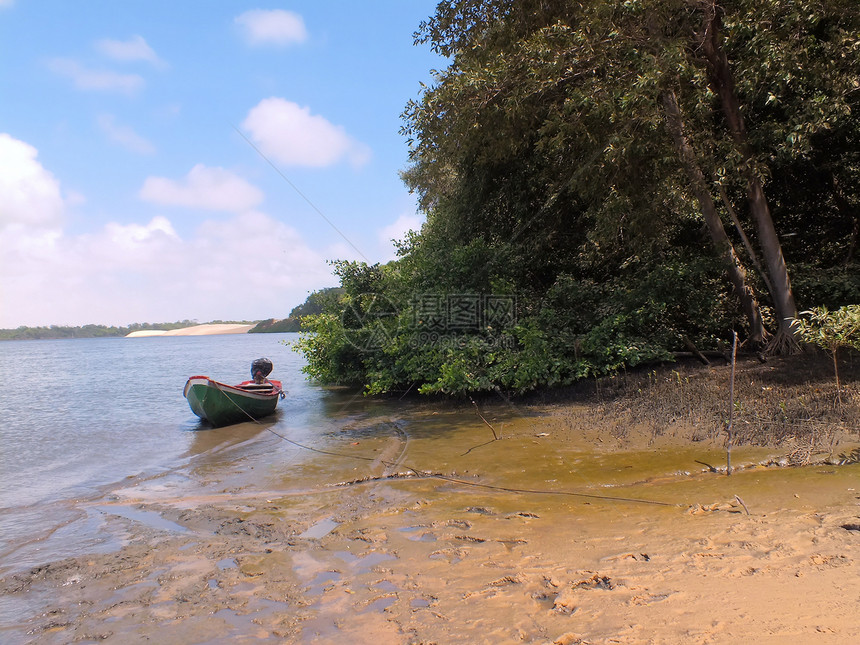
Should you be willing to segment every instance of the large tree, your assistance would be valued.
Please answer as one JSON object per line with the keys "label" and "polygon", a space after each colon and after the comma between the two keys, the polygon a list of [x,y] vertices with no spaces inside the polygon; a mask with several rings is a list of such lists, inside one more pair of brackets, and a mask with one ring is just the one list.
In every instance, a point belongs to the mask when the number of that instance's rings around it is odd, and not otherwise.
{"label": "large tree", "polygon": [[[584,236],[604,255],[620,240],[626,252],[641,253],[671,244],[686,224],[693,195],[745,313],[751,339],[761,340],[761,317],[743,267],[722,227],[714,205],[718,179],[730,185],[744,183],[747,200],[743,213],[754,222],[754,239],[762,253],[781,343],[789,334],[796,309],[783,253],[764,187],[780,154],[795,161],[802,150],[786,150],[780,136],[808,139],[850,115],[852,76],[856,84],[857,59],[834,58],[837,49],[857,44],[858,9],[840,0],[805,1],[727,2],[721,10],[713,1],[665,0],[567,2],[484,0],[441,2],[435,16],[422,26],[419,38],[450,58],[450,65],[407,112],[407,131],[413,138],[413,167],[406,176],[429,209],[447,199],[446,213],[473,222],[472,228],[522,238],[528,228],[550,240]],[[801,112],[806,119],[789,134],[763,118],[760,132],[751,131],[744,116],[761,101],[762,86],[767,88],[768,101]],[[512,191],[511,177],[527,177],[530,189]],[[811,100],[820,105],[826,97],[830,105],[816,112],[807,105]],[[733,67],[750,76],[737,83]],[[797,61],[816,63],[789,70]],[[780,38],[760,33],[772,28]],[[813,88],[798,94],[796,85]]]}
{"label": "large tree", "polygon": [[[448,64],[406,109],[404,130],[410,141],[411,163],[403,174],[427,214],[426,225],[402,244],[399,259],[383,267],[344,262],[337,266],[344,292],[335,309],[317,317],[304,344],[310,374],[331,382],[363,383],[371,393],[400,389],[427,392],[521,391],[562,384],[670,356],[686,345],[716,348],[740,326],[751,345],[766,339],[765,326],[775,333],[776,349],[789,349],[794,292],[802,309],[825,303],[829,308],[860,302],[860,274],[855,265],[860,199],[860,5],[856,0],[725,0],[719,7],[710,0],[447,0],[420,29],[416,39],[447,57]],[[463,329],[443,328],[445,344],[430,332],[450,303],[483,295],[510,297],[516,316]]]}

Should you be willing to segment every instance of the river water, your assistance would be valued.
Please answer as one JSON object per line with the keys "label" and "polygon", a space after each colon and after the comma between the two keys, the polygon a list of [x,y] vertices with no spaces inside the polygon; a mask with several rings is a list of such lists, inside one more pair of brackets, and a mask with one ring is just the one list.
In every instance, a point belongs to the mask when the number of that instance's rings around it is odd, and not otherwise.
{"label": "river water", "polygon": [[[163,494],[173,498],[192,497],[207,491],[244,490],[301,491],[378,473],[380,465],[406,460],[426,470],[478,468],[490,472],[500,484],[544,485],[549,478],[544,446],[535,445],[537,454],[521,449],[507,455],[507,445],[466,452],[492,438],[492,433],[469,404],[428,404],[410,399],[368,399],[352,389],[321,387],[308,382],[301,370],[304,358],[289,347],[298,334],[245,334],[235,335],[52,340],[0,343],[0,534],[0,571],[16,570],[84,552],[116,549],[116,536],[102,529],[105,518],[98,505],[118,490],[130,489],[136,498]],[[252,359],[268,356],[276,366],[271,377],[281,380],[287,393],[276,413],[259,424],[248,422],[214,430],[194,416],[182,394],[188,376],[205,375],[231,384],[247,379]],[[494,432],[522,433],[528,449],[534,443],[527,413],[501,405],[493,414]],[[607,473],[599,461],[596,469],[577,465],[573,484],[600,485]],[[616,474],[629,477],[629,469],[623,465]],[[567,475],[574,473],[555,458]]]}
{"label": "river water", "polygon": [[194,374],[205,374],[230,383],[247,379],[252,358],[269,355],[276,364],[276,372],[292,395],[287,407],[303,416],[318,405],[322,392],[306,384],[299,370],[301,358],[284,345],[289,335],[228,335],[222,336],[83,339],[10,342],[0,343],[0,427],[3,448],[0,466],[0,497],[5,508],[91,495],[97,488],[140,473],[173,467],[192,455],[198,431],[205,429],[191,412],[182,394],[186,378]]}
{"label": "river water", "polygon": [[265,425],[300,442],[325,427],[339,412],[364,403],[352,393],[329,391],[308,383],[301,372],[302,357],[288,347],[298,334],[246,334],[238,335],[50,340],[0,343],[0,504],[0,554],[9,554],[16,543],[31,542],[52,533],[64,522],[62,510],[67,502],[98,498],[105,491],[130,478],[144,479],[181,470],[228,447],[222,458],[301,460],[312,453],[261,439],[258,425],[239,424],[231,434],[211,430],[194,416],[183,396],[184,381],[191,375],[204,374],[228,383],[247,380],[252,359],[265,356],[275,362],[272,377],[280,379],[289,394]]}

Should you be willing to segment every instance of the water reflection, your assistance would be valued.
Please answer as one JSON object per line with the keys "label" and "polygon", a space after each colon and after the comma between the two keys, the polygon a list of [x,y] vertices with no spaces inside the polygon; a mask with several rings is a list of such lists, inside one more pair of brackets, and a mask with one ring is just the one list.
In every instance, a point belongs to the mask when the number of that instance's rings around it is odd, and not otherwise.
{"label": "water reflection", "polygon": [[258,436],[279,423],[277,413],[264,421],[258,422],[245,422],[213,429],[208,423],[202,421],[187,430],[193,437],[188,449],[187,455],[192,457],[217,452],[229,447],[244,443]]}

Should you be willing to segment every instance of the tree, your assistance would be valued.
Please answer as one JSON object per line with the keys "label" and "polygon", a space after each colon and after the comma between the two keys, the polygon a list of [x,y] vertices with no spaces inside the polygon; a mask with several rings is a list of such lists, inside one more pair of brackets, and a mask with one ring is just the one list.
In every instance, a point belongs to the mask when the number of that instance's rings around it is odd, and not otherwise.
{"label": "tree", "polygon": [[[403,131],[410,144],[410,165],[402,175],[428,217],[421,231],[401,244],[399,259],[381,268],[347,263],[339,267],[345,297],[316,320],[318,335],[308,341],[310,373],[365,385],[371,393],[397,389],[452,393],[503,388],[519,391],[561,384],[653,360],[665,360],[689,338],[699,347],[717,348],[738,327],[751,345],[766,337],[767,325],[782,348],[796,287],[804,307],[827,302],[830,307],[860,301],[860,282],[844,259],[852,257],[860,193],[860,123],[856,117],[860,104],[860,4],[847,0],[724,0],[721,11],[712,0],[448,0],[421,26],[415,39],[447,57],[449,63],[405,110]],[[442,301],[453,294],[496,294],[516,296],[516,324],[502,330],[494,326],[449,334],[447,347],[425,343],[406,313],[417,293]],[[368,295],[383,295],[400,313],[383,319],[369,315],[378,300]],[[372,349],[341,342],[350,335],[385,340]],[[722,224],[729,211],[735,228]]]}
{"label": "tree", "polygon": [[833,363],[837,394],[837,400],[841,405],[841,390],[838,369],[838,362],[837,358],[838,350],[842,348],[851,348],[860,351],[860,305],[849,305],[832,312],[825,307],[817,307],[803,313],[802,317],[795,320],[794,325],[798,334],[803,341],[820,347],[830,353]]}
{"label": "tree", "polygon": [[[497,230],[510,231],[522,241],[524,228],[544,240],[564,240],[569,248],[542,248],[538,258],[572,255],[570,246],[579,245],[580,257],[599,257],[597,274],[605,274],[607,261],[627,262],[631,252],[643,257],[679,246],[681,238],[688,238],[689,211],[678,178],[677,156],[672,162],[672,140],[665,135],[659,98],[664,95],[667,75],[661,69],[675,65],[683,56],[683,40],[650,20],[642,20],[642,9],[620,10],[614,3],[594,2],[578,9],[564,3],[515,4],[500,2],[441,4],[436,19],[425,25],[425,35],[441,53],[456,54],[451,67],[435,87],[427,91],[421,104],[413,103],[407,113],[408,131],[419,140],[412,153],[416,164],[407,176],[428,206],[446,200],[464,204],[469,217],[491,205]],[[703,183],[693,182],[716,252],[722,256],[748,320],[752,339],[760,342],[763,332],[758,306]],[[511,176],[528,177],[528,185],[543,187],[543,194],[526,201],[522,190],[516,195],[474,191],[474,185],[489,185],[475,174],[502,171],[505,179],[488,186],[520,186]],[[498,215],[507,204],[516,225],[498,227]],[[487,15],[503,21],[486,26],[480,22]],[[685,157],[684,168],[699,166],[694,157]],[[515,200],[532,204],[531,208],[516,208]],[[465,26],[468,16],[477,22]]]}
{"label": "tree", "polygon": [[709,80],[714,93],[719,97],[720,105],[733,141],[742,159],[742,171],[746,180],[749,205],[765,260],[773,291],[771,295],[776,309],[779,327],[774,346],[778,353],[786,343],[790,351],[793,325],[797,312],[788,272],[762,183],[753,164],[753,153],[751,149],[739,98],[736,91],[734,78],[723,44],[722,23],[723,7],[718,7],[715,0],[708,0],[704,7],[703,25],[699,37],[701,41],[701,51],[706,61]]}
{"label": "tree", "polygon": [[757,345],[763,341],[765,333],[758,304],[752,291],[747,285],[745,272],[725,231],[703,173],[697,163],[695,154],[691,148],[684,131],[682,118],[674,92],[669,89],[663,93],[662,100],[667,117],[668,127],[671,133],[682,164],[686,171],[714,243],[718,251],[722,250],[724,257],[724,264],[743,308],[750,327],[750,340]]}
{"label": "tree", "polygon": [[[427,206],[445,197],[467,202],[457,184],[473,186],[477,169],[494,172],[512,164],[530,171],[543,167],[544,196],[535,198],[544,234],[550,209],[567,207],[570,193],[581,212],[594,218],[589,224],[592,238],[602,231],[636,237],[634,249],[646,248],[672,224],[654,217],[661,204],[660,194],[676,196],[686,191],[661,157],[664,133],[655,128],[662,98],[673,92],[686,98],[674,115],[686,122],[688,149],[699,149],[699,159],[681,153],[674,135],[676,159],[684,168],[689,182],[690,161],[701,168],[704,182],[710,174],[733,183],[743,179],[748,205],[767,272],[763,280],[769,287],[778,325],[775,348],[789,340],[796,307],[784,255],[763,186],[772,172],[767,157],[795,160],[810,147],[787,150],[779,137],[794,141],[826,130],[850,113],[850,95],[860,69],[856,59],[835,58],[838,49],[857,50],[858,9],[841,0],[752,2],[739,0],[718,7],[713,0],[634,0],[626,3],[506,2],[499,0],[463,0],[440,4],[436,15],[422,26],[419,38],[453,61],[420,101],[409,106],[406,131],[413,136],[415,168],[407,175]],[[763,132],[749,131],[745,118],[761,99],[762,88],[767,88],[767,103],[780,103],[805,116],[806,122],[791,124],[804,135],[775,128],[772,114],[761,120]],[[750,325],[753,340],[760,336],[753,294],[733,267],[744,270],[736,257],[725,264]],[[703,194],[701,181],[692,183],[718,254],[726,253],[724,235],[714,235],[713,196]],[[480,191],[476,196],[485,204],[504,199]],[[837,190],[835,199],[845,213],[848,200]],[[832,101],[833,107],[816,111],[808,106]],[[733,65],[748,77],[736,83]],[[796,83],[810,88],[804,93],[795,92]],[[813,33],[807,24],[824,25]],[[476,213],[474,198],[467,212]],[[781,39],[766,34],[775,30]],[[625,231],[618,231],[621,216]]]}

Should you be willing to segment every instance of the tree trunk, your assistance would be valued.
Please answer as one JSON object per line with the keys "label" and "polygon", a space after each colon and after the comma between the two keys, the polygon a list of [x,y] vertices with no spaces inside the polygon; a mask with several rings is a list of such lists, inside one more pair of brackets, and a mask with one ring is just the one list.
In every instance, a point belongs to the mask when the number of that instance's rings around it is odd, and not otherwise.
{"label": "tree trunk", "polygon": [[724,228],[712,196],[708,188],[707,182],[684,132],[683,121],[674,91],[664,91],[661,98],[668,125],[676,150],[687,175],[714,244],[723,261],[750,327],[750,339],[756,346],[764,341],[765,333],[757,301],[751,289],[746,284],[746,274]]}
{"label": "tree trunk", "polygon": [[775,340],[777,349],[781,350],[783,346],[793,347],[794,331],[793,322],[798,315],[785,262],[780,244],[761,182],[755,171],[747,133],[728,60],[722,45],[720,30],[721,23],[720,10],[713,1],[707,9],[701,48],[707,62],[707,68],[712,88],[719,98],[723,112],[736,147],[744,160],[744,172],[751,215],[754,221],[766,267],[773,287],[772,297],[779,322],[779,330]]}
{"label": "tree trunk", "polygon": [[751,261],[759,276],[765,284],[769,294],[774,290],[767,273],[762,267],[754,250],[737,216],[725,190],[722,184],[718,184],[718,190],[722,201],[749,256]]}

